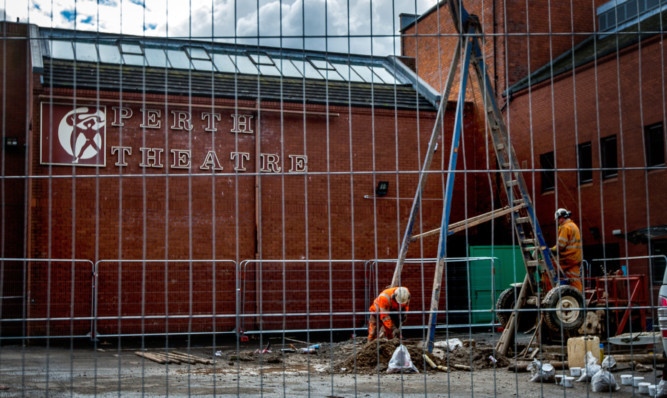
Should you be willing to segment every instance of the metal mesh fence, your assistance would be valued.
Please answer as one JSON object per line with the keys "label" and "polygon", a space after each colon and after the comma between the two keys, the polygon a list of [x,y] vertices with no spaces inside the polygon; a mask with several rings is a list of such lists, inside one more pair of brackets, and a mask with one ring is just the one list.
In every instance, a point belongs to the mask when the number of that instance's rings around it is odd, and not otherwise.
{"label": "metal mesh fence", "polygon": [[524,396],[667,395],[663,336],[667,327],[667,221],[665,183],[666,100],[664,34],[667,4],[661,0],[597,0],[560,2],[516,0],[316,1],[40,1],[1,4],[0,301],[0,396]]}

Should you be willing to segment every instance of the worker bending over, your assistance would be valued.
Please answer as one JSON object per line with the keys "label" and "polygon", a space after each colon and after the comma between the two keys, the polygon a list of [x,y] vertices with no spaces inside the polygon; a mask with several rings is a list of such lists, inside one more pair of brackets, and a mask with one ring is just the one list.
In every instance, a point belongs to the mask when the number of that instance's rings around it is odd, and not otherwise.
{"label": "worker bending over", "polygon": [[570,218],[571,212],[560,207],[555,213],[555,218],[558,224],[558,242],[551,250],[558,260],[560,266],[569,280],[569,284],[583,292],[583,287],[580,274],[580,269],[582,258],[582,247],[581,236],[579,228]]}
{"label": "worker bending over", "polygon": [[[400,337],[400,328],[402,323],[406,321],[407,317],[407,311],[409,311],[410,291],[405,287],[393,287],[385,290],[375,299],[369,310],[370,312],[368,342],[384,335],[389,339],[396,337]],[[385,327],[378,332],[379,322]]]}

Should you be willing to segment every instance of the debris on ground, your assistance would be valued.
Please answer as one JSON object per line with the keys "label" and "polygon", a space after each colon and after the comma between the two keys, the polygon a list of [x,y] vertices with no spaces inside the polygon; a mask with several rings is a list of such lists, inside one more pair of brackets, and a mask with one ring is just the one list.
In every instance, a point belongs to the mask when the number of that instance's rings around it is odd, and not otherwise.
{"label": "debris on ground", "polygon": [[[403,343],[408,350],[414,364],[420,372],[433,367],[423,358],[426,353],[430,359],[438,370],[451,369],[470,371],[496,367],[500,368],[509,366],[509,360],[495,352],[494,347],[490,345],[470,343],[458,347],[452,352],[445,352],[440,356],[429,354],[424,350],[424,343],[420,340],[412,341],[403,339]],[[386,371],[392,355],[400,343],[398,339],[379,339],[367,343],[357,349],[357,353],[352,353],[334,368],[340,371],[345,367],[345,373],[373,373]]]}
{"label": "debris on ground", "polygon": [[135,354],[155,362],[162,364],[179,364],[183,363],[196,364],[205,364],[209,365],[214,363],[213,360],[178,351],[164,352],[156,352],[136,351]]}

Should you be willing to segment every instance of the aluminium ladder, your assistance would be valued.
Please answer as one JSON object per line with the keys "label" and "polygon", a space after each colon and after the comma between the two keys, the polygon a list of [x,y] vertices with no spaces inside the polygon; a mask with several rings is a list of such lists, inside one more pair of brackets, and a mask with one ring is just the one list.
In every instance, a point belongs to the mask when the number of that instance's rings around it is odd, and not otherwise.
{"label": "aluminium ladder", "polygon": [[[460,0],[449,0],[450,11],[459,36],[429,144],[425,158],[392,281],[392,286],[398,286],[403,264],[407,255],[409,243],[413,240],[412,231],[421,201],[421,197],[444,118],[444,113],[461,55],[463,50],[463,59],[461,63],[458,95],[443,207],[443,214],[439,231],[440,236],[430,309],[427,348],[432,353],[440,292],[450,225],[449,221],[453,191],[456,163],[462,130],[463,108],[470,63],[475,73],[477,85],[482,92],[483,105],[486,113],[486,126],[491,139],[497,161],[498,169],[511,211],[511,220],[527,273],[506,328],[496,349],[505,355],[513,337],[516,323],[516,311],[524,305],[527,295],[537,293],[536,271],[542,271],[549,284],[554,287],[559,284],[557,266],[545,241],[536,217],[533,205],[500,111],[497,107],[478,38],[483,36],[482,28],[476,17],[469,15],[463,7]],[[501,212],[492,212],[488,219],[496,217]]]}

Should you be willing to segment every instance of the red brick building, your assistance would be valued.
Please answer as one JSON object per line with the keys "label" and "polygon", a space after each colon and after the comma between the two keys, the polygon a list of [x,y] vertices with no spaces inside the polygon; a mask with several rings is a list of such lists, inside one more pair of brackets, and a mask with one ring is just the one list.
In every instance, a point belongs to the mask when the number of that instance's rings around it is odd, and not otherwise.
{"label": "red brick building", "polygon": [[[585,259],[592,263],[592,273],[599,273],[627,265],[630,273],[644,275],[647,282],[660,283],[665,265],[664,259],[645,257],[664,255],[667,251],[667,213],[662,204],[667,198],[662,186],[665,181],[665,128],[666,118],[665,81],[667,61],[664,50],[665,5],[655,1],[618,1],[530,2],[509,0],[479,2],[474,0],[463,2],[468,12],[478,16],[485,33],[484,50],[498,102],[502,106],[517,155],[531,189],[538,216],[548,242],[554,242],[557,231],[552,215],[559,206],[570,209],[582,232]],[[416,58],[416,72],[437,89],[443,86],[449,67],[456,39],[447,4],[443,1],[421,16],[402,15],[402,55]],[[472,91],[479,126],[485,125]]]}
{"label": "red brick building", "polygon": [[[392,263],[373,267],[369,260],[396,258],[440,96],[397,59],[263,47],[80,32],[4,23],[2,44],[7,62],[2,64],[3,119],[2,247],[3,261],[2,333],[11,336],[227,332],[240,329],[349,329],[363,326],[369,298],[391,280]],[[487,176],[458,178],[456,220],[488,211]],[[424,194],[425,200],[417,231],[440,226],[443,177],[437,165]],[[405,266],[403,283],[414,290],[413,310],[423,310],[432,285],[429,262]],[[465,142],[462,168],[482,171],[487,165],[479,137],[471,136]],[[434,258],[436,241],[427,240],[412,247],[409,257]],[[450,139],[452,122],[447,116],[444,143]],[[453,245],[453,255],[465,255],[465,245]],[[467,116],[465,129],[477,130],[474,119]],[[387,192],[375,192],[380,181],[388,182]],[[446,164],[438,150],[433,165]]]}

